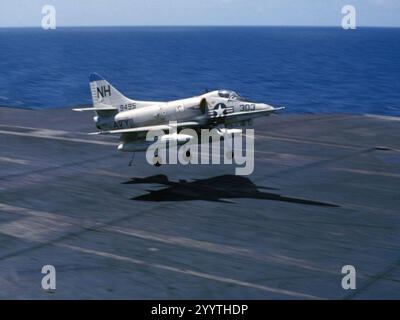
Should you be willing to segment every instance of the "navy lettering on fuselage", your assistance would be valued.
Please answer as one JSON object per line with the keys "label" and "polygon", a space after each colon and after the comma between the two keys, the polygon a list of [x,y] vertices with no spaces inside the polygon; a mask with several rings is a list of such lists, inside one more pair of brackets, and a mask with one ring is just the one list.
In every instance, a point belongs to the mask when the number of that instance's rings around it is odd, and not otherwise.
{"label": "navy lettering on fuselage", "polygon": [[121,129],[130,128],[134,127],[134,124],[133,119],[125,119],[127,120],[114,121],[114,128],[117,129]]}
{"label": "navy lettering on fuselage", "polygon": [[108,86],[102,86],[99,88],[100,87],[95,88],[97,89],[97,97],[100,98],[100,96],[103,98],[107,96],[111,96],[111,90],[110,85],[106,85]]}

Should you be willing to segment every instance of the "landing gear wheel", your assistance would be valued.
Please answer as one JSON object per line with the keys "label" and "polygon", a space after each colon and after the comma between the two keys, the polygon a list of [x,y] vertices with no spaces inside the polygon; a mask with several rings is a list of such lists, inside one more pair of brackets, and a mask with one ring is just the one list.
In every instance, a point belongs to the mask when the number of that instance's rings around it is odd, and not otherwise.
{"label": "landing gear wheel", "polygon": [[160,156],[157,156],[153,157],[153,162],[154,166],[159,167],[162,165],[162,160]]}
{"label": "landing gear wheel", "polygon": [[185,160],[189,162],[191,159],[191,154],[190,149],[189,149],[185,151],[184,156]]}

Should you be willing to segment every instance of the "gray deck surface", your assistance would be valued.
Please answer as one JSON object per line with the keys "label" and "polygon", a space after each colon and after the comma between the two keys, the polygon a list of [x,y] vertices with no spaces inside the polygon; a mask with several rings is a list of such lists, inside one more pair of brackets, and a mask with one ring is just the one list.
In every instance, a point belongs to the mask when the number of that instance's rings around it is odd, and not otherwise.
{"label": "gray deck surface", "polygon": [[[121,153],[115,149],[118,138],[107,136],[87,136],[87,132],[95,131],[91,113],[75,113],[67,109],[36,111],[0,108],[0,298],[71,299],[80,298],[167,299],[305,299],[320,298],[329,299],[400,298],[400,120],[388,117],[341,115],[277,115],[255,121],[255,172],[247,177],[234,176],[234,167],[229,165],[203,166],[168,165],[158,168],[148,165],[143,154],[137,154],[132,167],[127,167],[131,154]],[[47,264],[55,265],[57,272],[57,289],[51,294],[41,289],[41,267]],[[345,265],[354,265],[357,271],[357,290],[343,290],[341,268]]]}

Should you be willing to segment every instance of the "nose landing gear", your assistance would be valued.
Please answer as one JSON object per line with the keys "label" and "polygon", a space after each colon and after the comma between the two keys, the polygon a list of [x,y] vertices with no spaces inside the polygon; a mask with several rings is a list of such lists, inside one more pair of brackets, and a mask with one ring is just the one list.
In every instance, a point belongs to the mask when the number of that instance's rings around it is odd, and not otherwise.
{"label": "nose landing gear", "polygon": [[134,158],[135,158],[135,152],[133,152],[132,155],[132,157],[128,165],[128,166],[132,166]]}

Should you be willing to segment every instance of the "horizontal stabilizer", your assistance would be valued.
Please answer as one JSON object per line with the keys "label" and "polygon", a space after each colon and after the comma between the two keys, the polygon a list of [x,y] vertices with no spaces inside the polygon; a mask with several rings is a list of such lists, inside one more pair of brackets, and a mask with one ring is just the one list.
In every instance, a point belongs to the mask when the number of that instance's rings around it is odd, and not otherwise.
{"label": "horizontal stabilizer", "polygon": [[118,108],[111,105],[101,104],[97,104],[97,106],[96,107],[78,108],[74,108],[73,111],[79,111],[77,112],[86,111],[109,111],[118,110]]}

